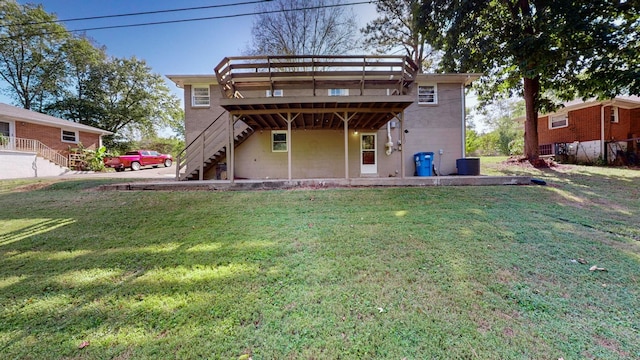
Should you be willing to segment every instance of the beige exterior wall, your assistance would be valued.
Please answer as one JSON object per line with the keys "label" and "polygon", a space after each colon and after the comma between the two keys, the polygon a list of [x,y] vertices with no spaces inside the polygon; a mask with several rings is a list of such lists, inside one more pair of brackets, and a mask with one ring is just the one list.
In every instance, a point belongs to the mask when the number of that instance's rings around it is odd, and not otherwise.
{"label": "beige exterior wall", "polygon": [[[462,83],[437,83],[437,104],[429,105],[412,104],[405,112],[403,126],[397,118],[391,133],[394,150],[390,156],[385,154],[385,144],[388,140],[386,126],[377,131],[378,177],[401,176],[401,153],[405,168],[405,177],[414,176],[415,167],[413,155],[419,152],[434,152],[433,162],[442,176],[456,173],[456,159],[463,157],[463,113],[464,103],[461,97],[463,93]],[[341,178],[345,177],[344,148],[344,130],[293,130],[291,136],[292,178]],[[262,179],[286,179],[288,175],[288,157],[286,152],[277,153],[271,152],[271,131],[265,130],[253,134],[235,150],[235,176],[239,178]],[[211,103],[210,107],[191,107],[191,86],[185,84],[184,89],[185,98],[186,138],[188,144],[224,110],[218,106],[221,96],[217,85],[210,85]],[[354,134],[354,129],[348,129],[349,177],[360,177],[360,136]],[[289,90],[285,90],[284,97],[293,96],[312,96],[312,90],[302,90],[293,94]],[[266,97],[264,90],[242,95],[246,97]],[[370,90],[367,95],[386,95],[386,90]],[[424,84],[420,81],[411,88],[411,94],[415,95],[417,101],[417,84]],[[359,96],[359,89],[349,89],[349,96]],[[321,89],[322,95],[326,95],[326,89]],[[223,115],[225,122],[229,116]],[[443,153],[439,154],[441,148]]]}
{"label": "beige exterior wall", "polygon": [[[420,152],[433,152],[436,168],[440,164],[440,175],[447,175],[457,173],[456,160],[463,156],[462,149],[463,123],[462,125],[463,108],[461,84],[449,83],[437,83],[437,105],[420,105],[416,102],[405,110],[405,126],[406,132],[404,142],[406,176],[412,176],[415,166],[412,154]],[[439,149],[443,149],[443,155],[439,154]]]}

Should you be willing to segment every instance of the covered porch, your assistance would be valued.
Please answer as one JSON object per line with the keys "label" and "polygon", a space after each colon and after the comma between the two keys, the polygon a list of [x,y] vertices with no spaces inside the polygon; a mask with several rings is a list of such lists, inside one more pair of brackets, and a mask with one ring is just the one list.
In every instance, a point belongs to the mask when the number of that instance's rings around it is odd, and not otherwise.
{"label": "covered porch", "polygon": [[[287,168],[285,180],[296,178],[293,158],[306,150],[295,146],[296,136],[308,130],[307,138],[315,133],[325,138],[330,131],[331,142],[335,144],[335,137],[341,137],[342,151],[340,155],[324,161],[343,162],[342,174],[320,174],[312,177],[350,178],[350,167],[354,164],[350,154],[351,146],[349,136],[361,133],[375,134],[391,120],[403,131],[404,110],[415,102],[415,95],[409,95],[409,89],[415,78],[418,68],[408,59],[403,57],[385,56],[362,57],[358,56],[312,57],[285,56],[281,57],[247,57],[225,58],[215,69],[222,96],[219,105],[229,113],[228,135],[227,174],[232,183],[238,177],[233,130],[240,120],[255,132],[276,131],[286,146]],[[375,164],[379,150],[373,143],[373,149],[363,149],[359,155],[361,165],[367,163]],[[400,155],[397,166],[401,177],[405,174],[405,163]],[[402,140],[394,144],[401,153]],[[363,147],[370,146],[363,141]]]}

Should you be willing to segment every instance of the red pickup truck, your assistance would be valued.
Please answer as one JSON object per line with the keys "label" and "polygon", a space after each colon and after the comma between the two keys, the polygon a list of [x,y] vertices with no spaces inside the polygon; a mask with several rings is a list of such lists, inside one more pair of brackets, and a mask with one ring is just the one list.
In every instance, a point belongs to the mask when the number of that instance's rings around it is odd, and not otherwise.
{"label": "red pickup truck", "polygon": [[105,157],[103,160],[105,167],[109,167],[114,168],[117,172],[124,171],[127,167],[134,171],[140,170],[143,166],[151,166],[156,167],[163,164],[166,168],[172,166],[172,157],[168,154],[161,154],[156,151],[146,150],[127,151],[124,155],[116,157]]}

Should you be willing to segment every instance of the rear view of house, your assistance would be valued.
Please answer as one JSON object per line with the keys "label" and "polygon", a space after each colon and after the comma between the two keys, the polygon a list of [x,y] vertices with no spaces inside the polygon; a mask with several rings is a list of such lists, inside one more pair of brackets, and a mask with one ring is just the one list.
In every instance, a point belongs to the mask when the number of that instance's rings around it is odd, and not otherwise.
{"label": "rear view of house", "polygon": [[102,145],[102,136],[112,134],[111,132],[32,111],[0,103],[0,179],[59,175],[69,170],[69,161],[70,149],[77,148],[80,144],[87,149],[96,149]]}
{"label": "rear view of house", "polygon": [[479,74],[418,74],[416,65],[408,58],[397,56],[259,56],[224,58],[215,69],[215,75],[167,75],[176,85],[184,90],[186,141],[188,145],[178,164],[179,179],[304,179],[414,176],[416,169],[415,153],[429,153],[430,166],[439,176],[457,173],[456,160],[464,157],[465,101],[465,87],[478,78]]}
{"label": "rear view of house", "polygon": [[600,161],[618,164],[638,164],[640,157],[640,97],[634,96],[619,96],[612,99],[603,101],[592,100],[584,101],[579,100],[567,103],[556,112],[539,116],[538,123],[539,147],[540,155],[556,157],[559,161],[593,163]]}

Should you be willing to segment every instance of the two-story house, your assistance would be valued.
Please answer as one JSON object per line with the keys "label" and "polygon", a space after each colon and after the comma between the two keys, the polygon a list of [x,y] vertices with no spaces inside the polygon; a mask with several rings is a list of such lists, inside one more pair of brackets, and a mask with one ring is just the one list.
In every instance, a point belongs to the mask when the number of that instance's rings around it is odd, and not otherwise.
{"label": "two-story house", "polygon": [[180,179],[214,179],[226,176],[230,179],[309,179],[375,177],[410,177],[415,175],[415,153],[433,152],[432,163],[436,175],[449,175],[457,172],[456,159],[465,158],[465,89],[480,74],[419,74],[417,66],[409,58],[397,56],[259,56],[225,58],[215,67],[214,74],[200,75],[166,75],[184,92],[186,141],[188,145],[177,166]]}

